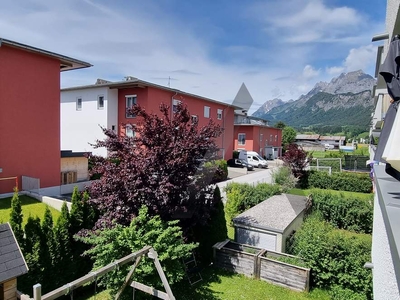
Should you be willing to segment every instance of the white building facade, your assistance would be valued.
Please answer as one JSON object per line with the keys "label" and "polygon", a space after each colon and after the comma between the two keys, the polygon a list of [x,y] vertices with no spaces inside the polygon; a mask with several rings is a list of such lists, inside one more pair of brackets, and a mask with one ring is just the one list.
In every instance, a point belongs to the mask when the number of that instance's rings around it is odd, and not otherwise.
{"label": "white building facade", "polygon": [[118,122],[118,89],[110,89],[109,86],[100,85],[98,86],[92,86],[76,88],[67,88],[61,90],[61,149],[66,150],[71,150],[75,152],[91,152],[96,155],[106,156],[107,152],[105,148],[94,149],[92,145],[98,140],[103,140],[105,137],[101,127],[114,130],[117,130]]}

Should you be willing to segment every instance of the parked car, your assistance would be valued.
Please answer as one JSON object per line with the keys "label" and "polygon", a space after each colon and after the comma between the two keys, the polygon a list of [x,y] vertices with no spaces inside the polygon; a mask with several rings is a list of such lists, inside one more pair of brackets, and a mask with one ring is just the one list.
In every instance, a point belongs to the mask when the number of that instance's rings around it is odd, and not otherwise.
{"label": "parked car", "polygon": [[266,160],[262,158],[259,154],[253,151],[249,151],[243,150],[239,152],[239,159],[246,162],[247,163],[254,166],[254,167],[263,168],[267,168],[268,166],[268,164]]}
{"label": "parked car", "polygon": [[240,159],[229,159],[227,162],[228,166],[231,167],[242,168],[246,167],[248,171],[254,170],[254,166],[251,165],[244,161]]}

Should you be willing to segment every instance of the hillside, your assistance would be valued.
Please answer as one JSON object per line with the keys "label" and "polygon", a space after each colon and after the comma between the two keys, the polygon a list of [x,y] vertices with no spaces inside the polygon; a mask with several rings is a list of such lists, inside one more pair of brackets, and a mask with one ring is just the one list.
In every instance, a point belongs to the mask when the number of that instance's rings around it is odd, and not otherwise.
{"label": "hillside", "polygon": [[324,125],[340,126],[349,125],[368,127],[373,106],[373,100],[371,96],[371,89],[375,82],[373,77],[360,71],[344,73],[328,82],[319,82],[305,95],[294,101],[283,102],[276,99],[267,101],[252,115],[269,120],[273,123],[281,121],[291,126],[298,127],[302,127]]}

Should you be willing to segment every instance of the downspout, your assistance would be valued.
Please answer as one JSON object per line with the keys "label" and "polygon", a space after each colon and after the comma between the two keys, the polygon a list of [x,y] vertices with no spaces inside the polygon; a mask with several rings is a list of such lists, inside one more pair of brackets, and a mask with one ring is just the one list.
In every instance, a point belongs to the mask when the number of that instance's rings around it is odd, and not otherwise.
{"label": "downspout", "polygon": [[[226,117],[225,110],[231,105],[227,104],[223,110],[223,120],[222,120],[223,122],[222,127],[223,125],[222,137],[222,141],[221,146],[223,150],[223,157],[222,157],[225,161],[225,153],[226,153],[224,145],[225,143],[224,144],[225,136],[225,119]],[[234,132],[234,127],[233,130]]]}

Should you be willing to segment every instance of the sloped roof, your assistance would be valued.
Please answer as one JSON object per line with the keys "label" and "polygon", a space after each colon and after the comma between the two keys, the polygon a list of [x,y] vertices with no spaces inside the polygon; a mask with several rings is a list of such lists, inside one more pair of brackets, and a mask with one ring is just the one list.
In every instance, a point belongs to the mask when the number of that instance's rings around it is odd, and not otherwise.
{"label": "sloped roof", "polygon": [[318,140],[320,136],[321,135],[315,134],[317,135],[309,135],[299,134],[297,135],[296,136],[296,140],[304,139],[305,140]]}
{"label": "sloped roof", "polygon": [[67,56],[52,52],[42,49],[27,45],[17,42],[6,39],[0,37],[0,48],[2,44],[6,45],[10,47],[17,48],[21,50],[35,53],[50,57],[57,59],[60,63],[60,71],[64,71],[89,67],[93,66],[89,63],[76,59]]}
{"label": "sloped roof", "polygon": [[272,231],[283,233],[285,230],[292,222],[300,214],[305,210],[307,198],[304,196],[285,194],[273,196],[237,216],[233,219],[234,225],[241,224],[248,226],[255,227]]}
{"label": "sloped roof", "polygon": [[97,88],[103,87],[107,87],[111,89],[121,89],[134,88],[138,87],[140,88],[151,87],[176,93],[193,97],[207,101],[220,104],[224,106],[233,108],[234,109],[242,109],[234,104],[230,104],[209,98],[172,88],[148,82],[137,78],[132,76],[128,76],[126,80],[119,81],[113,82],[102,79],[97,79],[95,84],[80,86],[69,87],[61,89],[61,92],[66,91],[79,90]]}
{"label": "sloped roof", "polygon": [[347,138],[344,136],[320,136],[320,140],[344,140]]}
{"label": "sloped roof", "polygon": [[24,274],[28,272],[28,267],[26,263],[22,253],[16,240],[13,232],[9,223],[0,224],[0,283],[19,276]]}

